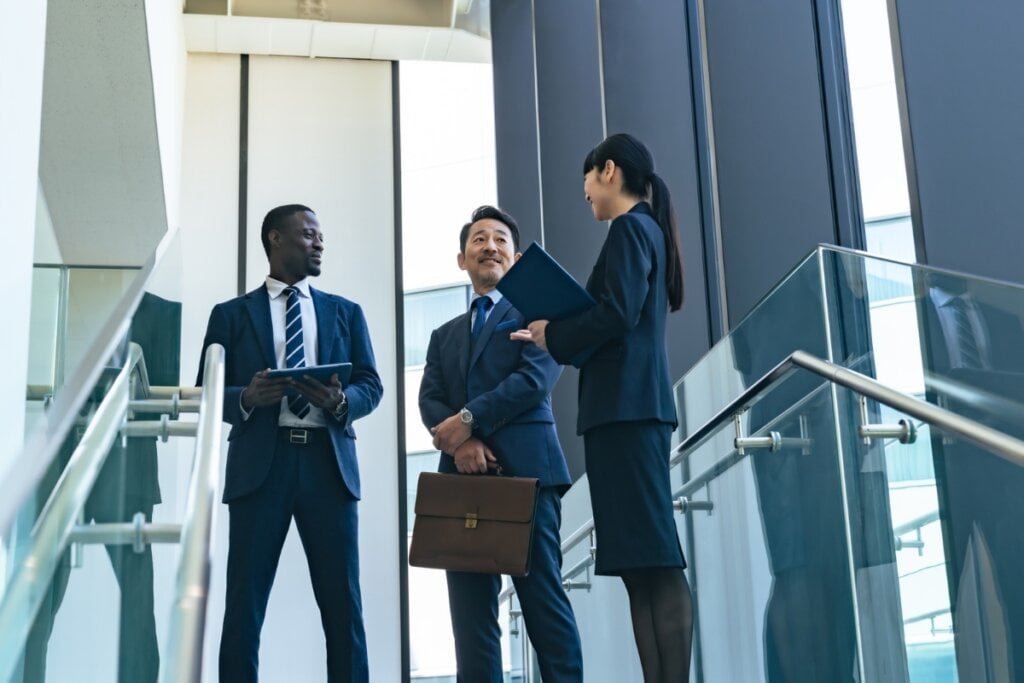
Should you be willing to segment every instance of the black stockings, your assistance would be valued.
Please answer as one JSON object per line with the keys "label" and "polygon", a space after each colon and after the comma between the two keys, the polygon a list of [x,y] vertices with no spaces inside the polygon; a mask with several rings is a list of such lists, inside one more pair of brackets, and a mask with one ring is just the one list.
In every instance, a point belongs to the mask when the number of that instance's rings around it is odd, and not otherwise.
{"label": "black stockings", "polygon": [[693,617],[691,592],[683,570],[676,568],[652,568],[627,571],[622,577],[629,597],[634,635],[641,663],[645,683],[687,683],[689,679]]}

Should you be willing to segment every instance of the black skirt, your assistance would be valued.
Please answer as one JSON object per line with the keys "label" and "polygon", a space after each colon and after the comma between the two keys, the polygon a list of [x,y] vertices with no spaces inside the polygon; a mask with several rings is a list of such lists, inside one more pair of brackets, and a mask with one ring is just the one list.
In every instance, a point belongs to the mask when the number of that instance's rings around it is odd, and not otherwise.
{"label": "black skirt", "polygon": [[613,423],[596,427],[584,433],[585,459],[596,533],[596,574],[601,575],[619,575],[628,570],[648,568],[673,567],[685,568],[686,564],[678,538],[675,515],[672,505],[669,466],[672,428],[670,424],[655,421]]}

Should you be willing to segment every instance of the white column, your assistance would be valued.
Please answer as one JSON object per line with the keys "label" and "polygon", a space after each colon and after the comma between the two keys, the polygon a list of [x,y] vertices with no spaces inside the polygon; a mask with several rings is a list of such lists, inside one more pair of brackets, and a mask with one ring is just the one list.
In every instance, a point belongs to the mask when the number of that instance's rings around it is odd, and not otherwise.
{"label": "white column", "polygon": [[[0,22],[0,103],[0,144],[4,159],[0,180],[0,209],[4,216],[5,249],[4,283],[22,292],[28,291],[32,273],[38,177],[38,160],[45,40],[46,2],[5,3]],[[4,372],[0,374],[0,414],[5,428],[0,431],[0,478],[20,450],[23,437],[25,413],[25,389],[27,376],[30,310],[30,297],[10,295],[5,297],[5,323],[8,334],[0,335],[0,356],[4,363]]]}

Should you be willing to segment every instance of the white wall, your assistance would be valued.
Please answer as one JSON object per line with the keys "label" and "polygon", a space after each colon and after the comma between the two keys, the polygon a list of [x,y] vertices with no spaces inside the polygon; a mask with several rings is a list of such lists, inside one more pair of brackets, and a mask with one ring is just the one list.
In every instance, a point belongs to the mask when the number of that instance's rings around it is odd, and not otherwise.
{"label": "white wall", "polygon": [[[5,218],[5,264],[3,281],[8,287],[20,285],[27,290],[31,277],[38,177],[39,141],[45,36],[46,2],[5,4],[0,30],[0,103],[0,145],[4,160],[0,177],[0,202]],[[29,340],[26,334],[2,335],[0,353],[6,362],[0,386],[0,415],[4,416],[5,428],[0,431],[0,480],[22,445]],[[5,311],[5,323],[13,330],[28,330],[30,321],[30,301],[28,297],[9,296]]]}
{"label": "white wall", "polygon": [[187,56],[181,3],[164,0],[145,0],[146,17],[153,85],[153,95],[168,227],[177,226],[179,210],[182,146],[183,107]]}
{"label": "white wall", "polygon": [[[324,272],[314,285],[360,302],[366,314],[384,387],[384,400],[376,412],[356,424],[363,491],[360,513],[361,578],[372,681],[400,681],[400,640],[397,517],[397,382],[395,364],[393,185],[390,64],[379,62],[269,57],[251,57],[250,67],[247,259],[247,289],[261,284],[268,268],[258,235],[264,212],[279,204],[296,202],[310,205],[318,214],[326,239]],[[237,213],[239,60],[238,56],[189,55],[181,191],[182,261],[186,275],[183,291],[183,381],[192,379],[210,306],[235,295]],[[302,549],[293,527],[285,546],[267,614],[261,645],[261,678],[268,680],[326,680],[324,640]],[[217,653],[223,609],[228,510],[220,508],[205,658],[205,680],[216,680]]]}

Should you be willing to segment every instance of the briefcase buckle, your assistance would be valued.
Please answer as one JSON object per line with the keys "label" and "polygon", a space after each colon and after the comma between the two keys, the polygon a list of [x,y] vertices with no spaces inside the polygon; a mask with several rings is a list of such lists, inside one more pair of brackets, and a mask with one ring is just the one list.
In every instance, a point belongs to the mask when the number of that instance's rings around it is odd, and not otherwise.
{"label": "briefcase buckle", "polygon": [[465,518],[465,528],[469,529],[473,529],[477,528],[478,520],[478,515],[474,513],[466,513]]}

